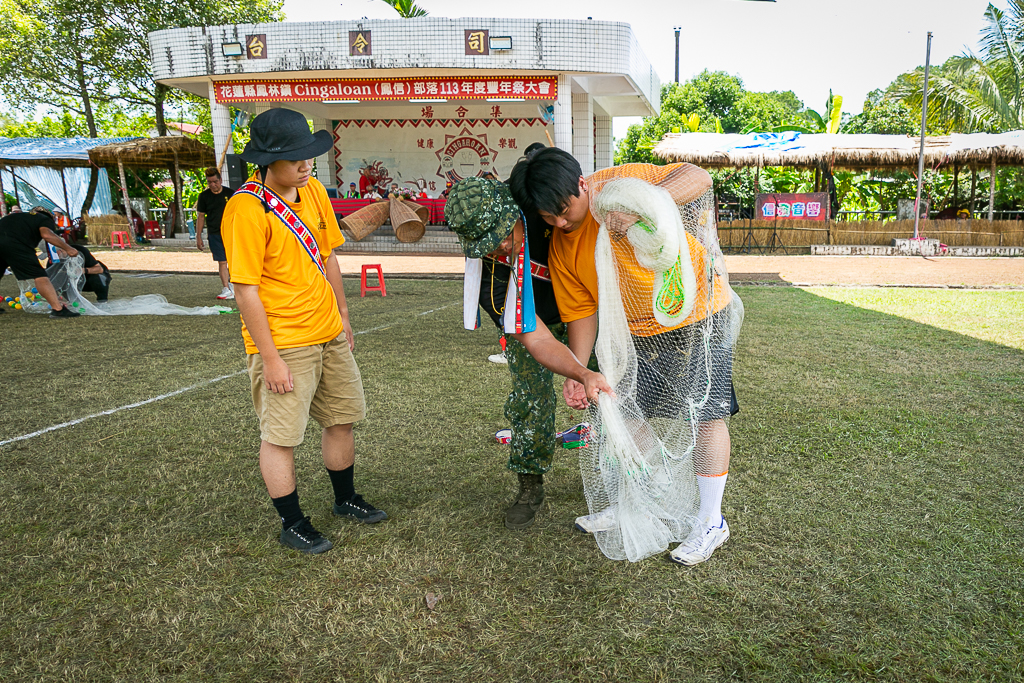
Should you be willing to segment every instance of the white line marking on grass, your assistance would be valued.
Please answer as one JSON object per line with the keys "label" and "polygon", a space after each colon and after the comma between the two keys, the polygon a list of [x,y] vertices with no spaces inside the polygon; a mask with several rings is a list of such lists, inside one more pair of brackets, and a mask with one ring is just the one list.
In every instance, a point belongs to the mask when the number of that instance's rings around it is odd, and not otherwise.
{"label": "white line marking on grass", "polygon": [[42,429],[32,433],[6,440],[0,442],[0,446],[24,440],[53,431],[78,424],[93,418],[109,415],[125,410],[149,404],[162,400],[245,373],[246,369],[225,375],[148,399],[131,404],[111,409]]}
{"label": "white line marking on grass", "polygon": [[[227,374],[145,400],[100,412],[48,427],[34,432],[9,439],[0,441],[0,447],[9,444],[29,439],[53,431],[76,425],[91,419],[114,414],[126,410],[142,406],[166,399],[246,373],[248,370],[240,370],[233,373]],[[401,321],[390,324],[354,332],[353,336],[390,328],[408,321]],[[417,314],[417,317],[440,311],[455,305],[451,304]]]}

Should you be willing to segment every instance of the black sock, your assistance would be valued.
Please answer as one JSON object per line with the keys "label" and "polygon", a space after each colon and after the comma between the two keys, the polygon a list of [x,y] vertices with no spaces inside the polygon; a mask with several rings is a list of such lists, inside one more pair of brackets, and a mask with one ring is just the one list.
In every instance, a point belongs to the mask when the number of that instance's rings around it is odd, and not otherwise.
{"label": "black sock", "polygon": [[335,494],[335,503],[339,505],[350,500],[355,494],[353,479],[354,464],[343,470],[333,470],[327,469]]}
{"label": "black sock", "polygon": [[302,519],[304,516],[300,507],[297,489],[288,494],[278,498],[272,498],[273,504],[282,520],[283,527],[287,529]]}

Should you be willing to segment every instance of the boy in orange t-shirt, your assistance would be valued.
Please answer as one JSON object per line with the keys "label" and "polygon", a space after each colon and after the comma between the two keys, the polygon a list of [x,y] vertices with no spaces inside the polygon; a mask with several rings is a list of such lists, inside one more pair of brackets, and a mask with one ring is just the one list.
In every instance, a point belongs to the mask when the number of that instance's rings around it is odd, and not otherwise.
{"label": "boy in orange t-shirt", "polygon": [[252,396],[261,427],[260,470],[282,524],[280,543],[304,553],[317,554],[331,549],[332,543],[314,528],[299,506],[294,466],[294,447],[301,443],[310,414],[322,425],[322,456],[334,489],[333,514],[366,523],[380,522],[388,516],[356,495],[353,482],[354,445],[353,424],[366,416],[361,376],[352,355],[354,343],[339,265],[332,250],[344,242],[324,186],[310,176],[312,159],[328,151],[334,142],[325,130],[312,135],[304,116],[291,110],[272,109],[255,118],[250,127],[251,139],[241,157],[260,169],[228,202],[223,218],[222,234],[236,299],[242,318]]}
{"label": "boy in orange t-shirt", "polygon": [[[599,224],[591,212],[591,195],[612,179],[635,178],[667,190],[678,205],[689,203],[711,188],[710,177],[703,170],[685,163],[669,165],[631,164],[604,169],[584,179],[578,160],[559,148],[547,148],[519,161],[513,169],[508,182],[516,202],[525,209],[534,210],[554,228],[548,258],[554,292],[562,320],[567,323],[569,346],[578,359],[589,357],[598,334],[598,277],[595,256]],[[732,385],[731,358],[718,368],[712,380],[717,394],[727,400],[710,402],[698,415],[698,446],[710,456],[695,464],[701,502],[699,517],[704,528],[698,539],[683,543],[670,553],[670,559],[685,566],[704,562],[729,536],[729,529],[720,511],[729,464],[730,438],[724,418],[739,411]],[[712,296],[708,308],[696,307],[688,317],[669,329],[658,323],[650,302],[656,274],[640,265],[628,240],[612,238],[617,280],[629,284],[620,290],[629,328],[639,354],[659,345],[659,336],[665,340],[661,347],[691,349],[693,334],[700,334],[695,324],[711,315],[724,315],[731,298],[729,287],[711,270]],[[662,378],[663,368],[656,368],[646,359],[654,353],[643,353],[638,359],[637,382],[646,384],[640,407],[646,418],[675,417],[680,410],[668,397],[673,393]],[[577,529],[592,533],[607,531],[615,521],[604,511],[576,519]],[[707,250],[688,232],[686,236],[694,272],[708,273]],[[640,217],[610,212],[607,225],[611,234],[622,236]],[[582,409],[581,386],[569,379],[562,389],[569,406]],[[691,372],[703,363],[703,358],[688,358],[684,355],[670,367],[675,371]],[[697,300],[708,300],[708,282],[697,279]],[[642,400],[652,397],[648,406]]]}

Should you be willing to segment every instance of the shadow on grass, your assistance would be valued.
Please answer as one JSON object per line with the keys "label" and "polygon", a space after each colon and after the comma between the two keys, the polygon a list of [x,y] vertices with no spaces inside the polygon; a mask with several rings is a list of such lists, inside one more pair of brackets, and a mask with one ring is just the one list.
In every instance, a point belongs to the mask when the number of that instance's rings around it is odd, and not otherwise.
{"label": "shadow on grass", "polygon": [[[1021,673],[1022,573],[1019,446],[1023,438],[1024,352],[786,288],[741,288],[747,311],[735,372],[742,412],[732,420],[733,460],[724,508],[734,536],[709,562],[688,571],[656,557],[637,564],[609,562],[571,522],[585,507],[574,453],[565,451],[548,477],[549,506],[533,529],[513,534],[501,526],[501,512],[513,493],[513,477],[504,470],[508,450],[493,443],[508,386],[507,369],[487,363],[497,333],[461,331],[460,283],[396,281],[386,299],[348,294],[356,329],[383,328],[356,339],[371,417],[357,429],[357,489],[393,517],[385,524],[364,528],[331,519],[328,480],[319,461],[317,430],[311,427],[296,457],[302,504],[337,547],[322,558],[298,557],[277,547],[275,520],[256,468],[258,434],[244,376],[161,402],[0,449],[0,538],[5,550],[0,679],[464,681],[601,680],[1008,680]],[[46,411],[61,397],[94,391],[82,400],[121,404],[242,367],[237,317],[159,320],[52,327],[45,320],[17,321],[17,344],[2,347],[5,415]],[[39,329],[56,330],[47,347],[96,350],[67,369],[14,376],[11,369]],[[427,592],[442,596],[434,611],[423,604]],[[562,407],[559,425],[581,418]],[[123,358],[137,359],[122,377]]]}

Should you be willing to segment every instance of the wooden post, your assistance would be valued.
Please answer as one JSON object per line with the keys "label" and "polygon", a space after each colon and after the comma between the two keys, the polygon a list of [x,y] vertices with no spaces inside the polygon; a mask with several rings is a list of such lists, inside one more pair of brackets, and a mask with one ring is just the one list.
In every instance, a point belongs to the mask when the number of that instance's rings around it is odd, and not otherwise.
{"label": "wooden post", "polygon": [[8,215],[8,208],[6,204],[6,200],[5,193],[3,186],[2,177],[2,167],[0,167],[0,217]]}
{"label": "wooden post", "polygon": [[977,169],[976,164],[972,164],[971,171],[972,171],[971,182],[970,201],[969,208],[972,220],[975,218],[975,213],[977,177]]}
{"label": "wooden post", "polygon": [[121,185],[123,202],[125,207],[125,214],[129,223],[128,232],[129,240],[132,245],[136,244],[134,233],[134,225],[132,219],[132,209],[127,191],[126,179],[122,160],[118,156],[118,164],[119,176]]}
{"label": "wooden post", "polygon": [[17,207],[24,209],[20,207],[21,201],[17,186],[17,179],[12,166],[11,171],[14,188],[14,194],[16,201]]}
{"label": "wooden post", "polygon": [[996,162],[994,154],[991,161],[990,181],[989,204],[988,219],[991,224],[994,218],[995,182],[996,174]]}
{"label": "wooden post", "polygon": [[167,237],[171,238],[175,237],[176,229],[180,226],[184,231],[185,222],[182,203],[182,192],[180,168],[177,153],[174,152],[173,182],[175,193],[176,219],[170,228],[171,232]]}
{"label": "wooden post", "polygon": [[70,221],[72,217],[68,196],[65,176],[64,171],[64,167],[60,167],[60,174],[62,182],[64,200],[65,202],[65,209],[68,220]]}
{"label": "wooden post", "polygon": [[954,164],[953,185],[953,208],[959,208],[958,198],[959,180],[959,164]]}

